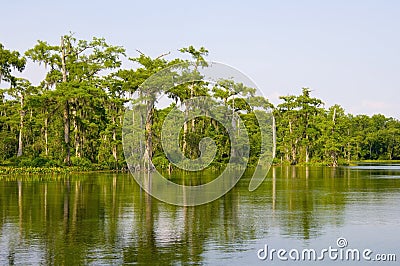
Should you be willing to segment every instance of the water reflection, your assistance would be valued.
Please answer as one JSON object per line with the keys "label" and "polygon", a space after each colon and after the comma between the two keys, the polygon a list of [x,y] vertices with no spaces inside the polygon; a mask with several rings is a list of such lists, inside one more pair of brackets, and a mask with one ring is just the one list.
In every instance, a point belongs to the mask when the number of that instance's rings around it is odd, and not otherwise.
{"label": "water reflection", "polygon": [[[166,264],[183,263],[203,263],[228,252],[240,253],[250,249],[253,242],[274,237],[303,240],[317,239],[333,228],[344,228],[356,218],[363,224],[376,224],[377,216],[387,224],[398,225],[400,219],[392,214],[399,211],[400,179],[373,178],[384,174],[400,175],[400,170],[375,169],[371,174],[371,169],[304,167],[273,167],[268,178],[259,189],[251,193],[247,189],[250,176],[244,178],[225,196],[211,203],[195,207],[178,207],[162,203],[150,196],[141,189],[130,175],[114,174],[88,174],[77,176],[63,176],[26,181],[23,177],[3,178],[0,182],[0,264],[89,264],[158,263]],[[374,210],[356,211],[370,205],[379,206]]]}

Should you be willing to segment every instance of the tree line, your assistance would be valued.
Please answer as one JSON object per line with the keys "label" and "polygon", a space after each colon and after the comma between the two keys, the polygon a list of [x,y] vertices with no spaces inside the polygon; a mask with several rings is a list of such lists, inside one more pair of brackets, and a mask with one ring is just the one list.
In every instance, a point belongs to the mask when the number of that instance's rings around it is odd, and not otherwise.
{"label": "tree line", "polygon": [[[146,90],[140,85],[151,76],[161,70],[178,63],[184,64],[189,61],[179,58],[168,59],[169,53],[153,58],[138,51],[138,57],[128,58],[136,67],[128,69],[122,68],[122,58],[127,57],[124,47],[111,45],[102,38],[94,38],[90,40],[78,40],[72,34],[61,36],[59,44],[50,44],[45,41],[39,41],[22,55],[18,51],[8,50],[0,43],[0,80],[8,86],[0,90],[0,165],[49,167],[54,166],[80,166],[99,169],[120,169],[126,166],[122,144],[122,129],[124,114],[132,100],[132,95],[139,95],[141,102],[149,111],[143,119],[146,137],[142,152],[156,165],[168,168],[168,161],[160,143],[160,131],[165,117],[176,105],[184,105],[186,100],[199,96],[209,96],[238,112],[249,134],[250,144],[250,164],[255,164],[262,152],[260,148],[260,127],[256,118],[257,112],[273,112],[276,122],[276,163],[300,164],[305,163],[320,163],[334,166],[360,160],[391,160],[400,159],[400,121],[379,114],[372,116],[347,114],[341,106],[337,105],[326,108],[322,100],[312,97],[310,89],[304,87],[299,95],[282,96],[280,104],[273,106],[266,98],[255,95],[255,89],[229,80],[221,80],[212,86],[201,81],[178,85],[168,90],[155,86]],[[214,165],[225,164],[229,159],[231,145],[225,129],[215,120],[206,117],[193,119],[183,125],[180,140],[181,150],[188,158],[197,158],[200,153],[198,142],[205,136],[213,138],[218,147]],[[28,60],[46,69],[46,76],[36,87],[26,78],[17,77],[15,73],[23,73]],[[208,50],[203,47],[199,49],[190,46],[179,50],[183,54],[190,55],[196,67],[189,75],[199,75],[197,68],[207,65]],[[161,109],[156,106],[158,94],[164,94],[173,101],[170,106]],[[248,100],[255,104],[250,107]]]}

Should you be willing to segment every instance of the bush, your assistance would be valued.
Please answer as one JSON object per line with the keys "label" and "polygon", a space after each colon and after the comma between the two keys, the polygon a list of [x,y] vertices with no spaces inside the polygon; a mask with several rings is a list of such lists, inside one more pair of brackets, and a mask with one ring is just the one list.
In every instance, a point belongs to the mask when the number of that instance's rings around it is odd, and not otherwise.
{"label": "bush", "polygon": [[11,164],[15,166],[24,167],[58,167],[61,165],[58,163],[48,158],[44,157],[37,157],[33,158],[25,157],[15,157],[10,160]]}
{"label": "bush", "polygon": [[20,167],[31,167],[32,163],[32,160],[29,158],[19,158],[15,160],[16,164]]}
{"label": "bush", "polygon": [[34,167],[42,167],[46,166],[46,165],[50,160],[46,158],[41,157],[37,157],[35,158],[31,161],[31,165],[29,166]]}
{"label": "bush", "polygon": [[48,159],[45,165],[45,167],[60,167],[63,165],[57,161],[49,159]]}
{"label": "bush", "polygon": [[158,169],[166,169],[168,167],[169,163],[168,159],[164,156],[156,156],[158,157],[153,157],[152,162],[154,166]]}
{"label": "bush", "polygon": [[71,162],[72,166],[79,167],[85,169],[90,169],[92,165],[91,161],[86,158],[76,157],[71,157]]}

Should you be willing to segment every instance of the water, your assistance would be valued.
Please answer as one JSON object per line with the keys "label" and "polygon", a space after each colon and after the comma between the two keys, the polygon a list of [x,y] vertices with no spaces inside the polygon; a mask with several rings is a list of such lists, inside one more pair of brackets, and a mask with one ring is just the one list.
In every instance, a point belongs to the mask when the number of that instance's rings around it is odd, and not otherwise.
{"label": "water", "polygon": [[[400,237],[400,165],[379,164],[337,168],[319,167],[274,167],[260,188],[253,192],[248,191],[249,176],[243,177],[236,187],[223,197],[211,203],[195,207],[177,207],[160,202],[147,195],[128,174],[101,173],[60,176],[52,179],[37,176],[29,180],[25,177],[3,177],[0,181],[0,264],[29,265],[99,265],[122,264],[179,265],[183,264],[232,265],[294,265],[293,260],[283,261],[276,257],[259,260],[257,251],[268,245],[268,249],[299,249],[314,249],[318,252],[330,246],[337,248],[337,238],[346,238],[348,248],[373,251],[372,257],[377,254],[395,254],[397,262],[387,262],[382,264],[395,265],[400,259],[399,249]],[[326,258],[322,259],[324,264],[336,265],[343,261]],[[320,262],[303,260],[295,264],[315,264]],[[347,265],[363,265],[363,262],[346,261]]]}

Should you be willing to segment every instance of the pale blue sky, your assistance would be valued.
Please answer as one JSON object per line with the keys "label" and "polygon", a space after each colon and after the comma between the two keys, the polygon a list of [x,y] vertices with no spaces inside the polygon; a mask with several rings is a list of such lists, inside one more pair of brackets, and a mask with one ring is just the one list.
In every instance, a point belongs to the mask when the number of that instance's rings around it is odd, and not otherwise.
{"label": "pale blue sky", "polygon": [[[89,39],[93,36],[105,38],[111,44],[125,46],[129,56],[136,56],[135,48],[153,56],[170,51],[177,56],[177,49],[190,45],[206,47],[210,52],[208,59],[228,64],[240,70],[254,80],[265,95],[278,104],[277,95],[299,94],[302,87],[311,87],[314,95],[324,100],[327,106],[337,103],[343,106],[347,112],[371,114],[380,113],[399,118],[398,99],[400,95],[400,1],[379,0],[349,1],[334,0],[330,1],[123,1],[41,1],[13,0],[1,4],[1,16],[0,41],[9,49],[24,51],[32,47],[38,39],[58,44],[60,35],[73,31],[77,38]],[[30,64],[22,75],[37,83],[44,72]]]}

